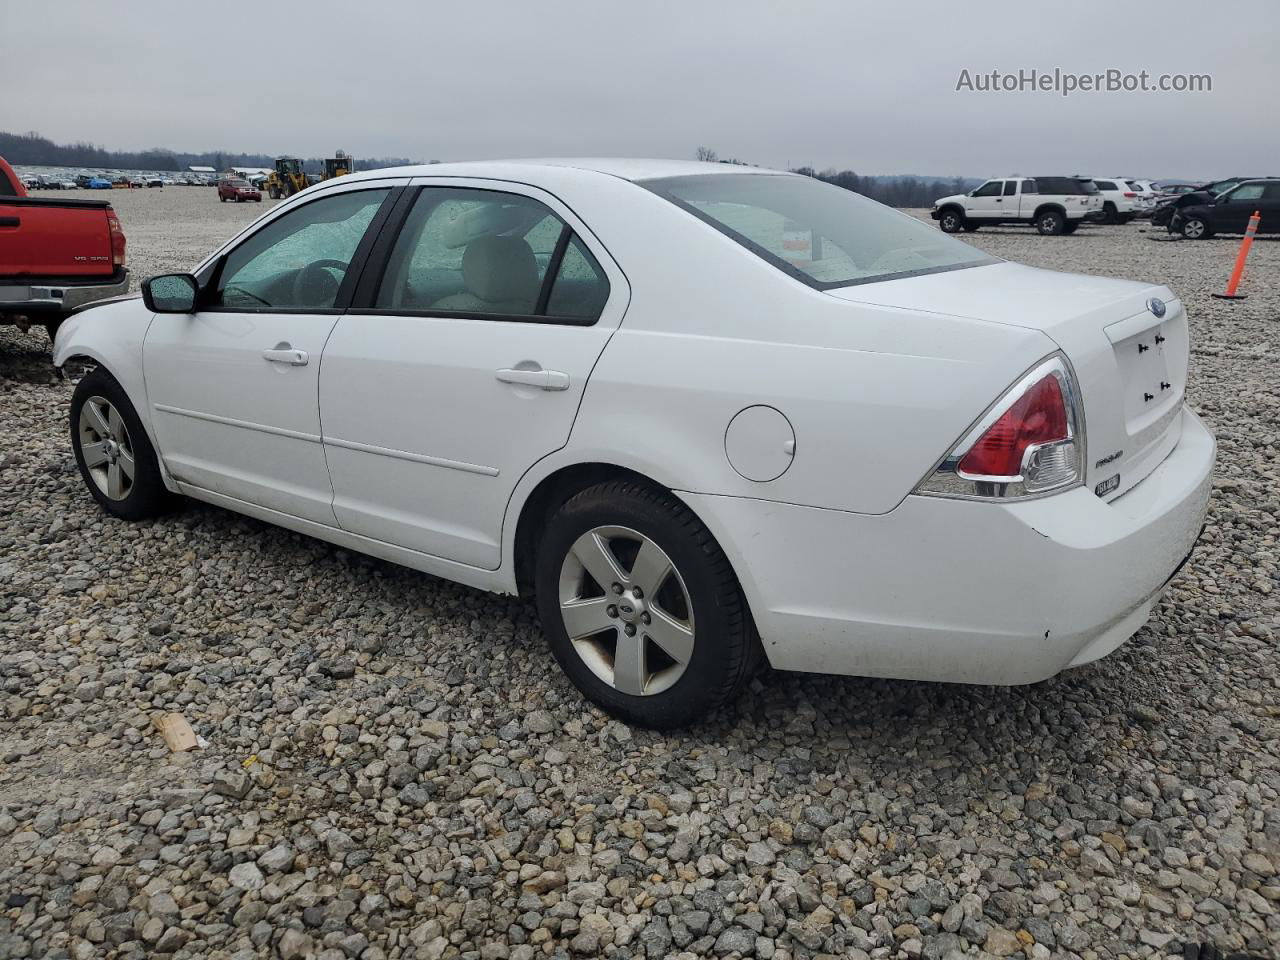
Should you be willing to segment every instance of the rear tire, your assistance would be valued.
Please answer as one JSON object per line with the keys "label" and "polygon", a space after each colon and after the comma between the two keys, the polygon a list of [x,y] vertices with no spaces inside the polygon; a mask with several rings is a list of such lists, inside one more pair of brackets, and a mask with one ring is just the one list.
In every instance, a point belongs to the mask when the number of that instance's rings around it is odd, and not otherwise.
{"label": "rear tire", "polygon": [[1060,235],[1065,225],[1065,219],[1062,214],[1052,210],[1041,212],[1037,217],[1036,224],[1038,232],[1042,235]]}
{"label": "rear tire", "polygon": [[736,576],[714,537],[690,510],[671,494],[639,482],[619,480],[600,484],[575,495],[550,518],[537,549],[535,587],[538,611],[553,654],[574,685],[589,699],[622,721],[663,731],[683,726],[738,696],[758,662],[760,650]]}
{"label": "rear tire", "polygon": [[1104,203],[1104,213],[1103,224],[1113,225],[1120,222],[1116,206],[1112,202],[1108,201]]}
{"label": "rear tire", "polygon": [[73,394],[70,412],[71,442],[79,471],[90,494],[106,512],[123,519],[136,521],[159,515],[171,506],[173,498],[164,485],[157,458],[134,407],[122,386],[102,368],[95,368],[80,381]]}
{"label": "rear tire", "polygon": [[226,202],[226,198],[225,196],[220,194],[219,197],[220,202]]}

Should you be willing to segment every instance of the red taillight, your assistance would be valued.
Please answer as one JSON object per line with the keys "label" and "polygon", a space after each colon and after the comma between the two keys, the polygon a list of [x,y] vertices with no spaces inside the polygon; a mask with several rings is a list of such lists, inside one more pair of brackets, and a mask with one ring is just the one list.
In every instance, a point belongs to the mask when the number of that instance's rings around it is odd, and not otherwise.
{"label": "red taillight", "polygon": [[1134,198],[1138,196],[1135,192],[1126,192],[1122,195],[1127,198]]}
{"label": "red taillight", "polygon": [[1037,381],[1003,414],[983,434],[964,456],[957,467],[960,474],[975,477],[1016,477],[1021,474],[1023,459],[1028,447],[1068,439],[1070,435],[1066,405],[1058,379],[1050,373]]}
{"label": "red taillight", "polygon": [[108,207],[106,214],[110,237],[113,265],[118,268],[126,266],[126,238],[119,220],[114,210]]}

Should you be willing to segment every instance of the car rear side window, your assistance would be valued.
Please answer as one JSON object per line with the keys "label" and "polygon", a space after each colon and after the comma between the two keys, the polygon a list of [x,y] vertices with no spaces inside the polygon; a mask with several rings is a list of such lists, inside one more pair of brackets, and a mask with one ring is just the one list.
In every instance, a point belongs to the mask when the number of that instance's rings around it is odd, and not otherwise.
{"label": "car rear side window", "polygon": [[1038,193],[1037,181],[1033,180],[1022,180],[1022,194],[1034,194]]}
{"label": "car rear side window", "polygon": [[523,195],[469,188],[427,187],[420,192],[393,246],[373,304],[375,309],[437,316],[531,318],[578,323],[595,322],[608,299],[609,285],[601,267],[568,225],[543,203]]}
{"label": "car rear side window", "polygon": [[796,279],[818,289],[823,289],[994,263],[996,259],[959,240],[938,232],[915,218],[882,205],[853,192],[807,177],[796,175],[719,173],[639,181],[640,185],[715,228],[757,256]]}
{"label": "car rear side window", "polygon": [[1017,191],[1017,181],[1013,180],[1008,180],[1004,182],[1003,195],[1007,197],[1015,195]]}
{"label": "car rear side window", "polygon": [[1100,191],[1112,191],[1116,189],[1116,186],[1113,182],[1104,180],[1095,180],[1094,183]]}

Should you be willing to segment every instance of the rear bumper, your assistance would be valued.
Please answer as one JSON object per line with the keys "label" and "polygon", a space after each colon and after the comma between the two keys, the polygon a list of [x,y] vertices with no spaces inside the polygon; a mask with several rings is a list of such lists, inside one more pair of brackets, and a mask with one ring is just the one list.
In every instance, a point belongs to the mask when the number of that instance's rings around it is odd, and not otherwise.
{"label": "rear bumper", "polygon": [[1182,440],[1164,462],[1130,491],[1108,504],[1084,487],[1038,500],[1004,504],[911,496],[887,515],[871,516],[737,498],[682,494],[719,538],[740,577],[770,661],[778,669],[982,684],[1028,684],[1109,654],[1143,625],[1164,585],[1191,550],[1204,524],[1216,451],[1215,440],[1194,414],[1184,407]]}
{"label": "rear bumper", "polygon": [[0,280],[0,313],[31,314],[64,314],[92,302],[128,293],[130,279],[128,270],[121,268],[111,277],[63,282],[47,281],[15,282]]}

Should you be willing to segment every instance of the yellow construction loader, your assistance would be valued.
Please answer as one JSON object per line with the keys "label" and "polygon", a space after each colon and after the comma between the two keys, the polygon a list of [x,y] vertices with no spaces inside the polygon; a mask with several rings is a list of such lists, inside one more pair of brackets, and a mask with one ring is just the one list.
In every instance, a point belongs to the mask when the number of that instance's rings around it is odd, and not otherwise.
{"label": "yellow construction loader", "polygon": [[[291,196],[308,186],[310,182],[303,170],[303,162],[296,158],[278,158],[275,162],[275,169],[264,182],[263,186],[273,200]],[[323,173],[320,179],[327,180],[346,175],[353,171],[353,161],[340,149],[334,157],[323,160]]]}
{"label": "yellow construction loader", "polygon": [[353,161],[340,149],[333,158],[324,159],[324,168],[323,179],[327,180],[346,175],[353,172]]}
{"label": "yellow construction loader", "polygon": [[308,184],[301,160],[296,158],[278,158],[275,162],[275,168],[262,184],[273,200],[288,197],[306,188]]}

